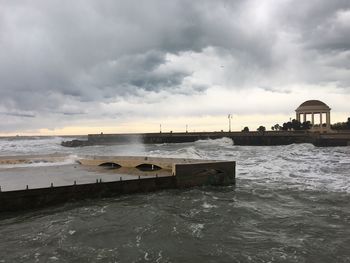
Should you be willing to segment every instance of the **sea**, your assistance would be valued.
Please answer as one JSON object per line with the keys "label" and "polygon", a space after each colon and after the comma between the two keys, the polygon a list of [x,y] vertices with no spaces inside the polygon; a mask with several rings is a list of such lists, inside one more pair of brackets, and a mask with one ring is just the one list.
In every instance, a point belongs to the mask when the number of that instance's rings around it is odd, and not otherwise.
{"label": "sea", "polygon": [[[170,157],[223,160],[234,160],[237,164],[236,185],[221,187],[196,187],[189,189],[166,190],[152,193],[128,195],[111,198],[87,200],[31,211],[0,214],[0,262],[231,262],[350,262],[350,147],[331,147],[319,148],[309,144],[295,144],[284,146],[238,146],[230,139],[202,140],[191,143],[171,144],[145,144],[140,143],[104,146],[91,146],[75,148],[65,148],[59,144],[64,140],[76,139],[76,137],[9,137],[0,139],[0,158],[45,155],[64,156],[55,162],[38,162],[0,166],[0,183],[3,191],[17,180],[14,171],[21,171],[21,182],[32,183],[33,175],[26,177],[26,171],[43,166],[62,167],[76,164],[80,156],[108,155]],[[75,177],[73,169],[66,177],[73,181]]]}

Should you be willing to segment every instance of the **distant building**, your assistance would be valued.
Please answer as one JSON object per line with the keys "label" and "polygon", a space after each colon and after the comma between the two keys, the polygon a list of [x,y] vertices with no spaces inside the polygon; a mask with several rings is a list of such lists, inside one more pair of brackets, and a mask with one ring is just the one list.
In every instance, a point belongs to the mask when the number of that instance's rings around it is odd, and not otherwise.
{"label": "distant building", "polygon": [[[310,128],[314,131],[326,132],[331,130],[330,117],[330,113],[331,109],[328,105],[321,101],[317,100],[309,100],[304,102],[295,110],[296,112],[296,118],[299,122],[303,122],[307,121],[308,114],[309,115],[311,115],[311,120],[312,128]],[[319,123],[315,123],[315,115],[319,115]]]}

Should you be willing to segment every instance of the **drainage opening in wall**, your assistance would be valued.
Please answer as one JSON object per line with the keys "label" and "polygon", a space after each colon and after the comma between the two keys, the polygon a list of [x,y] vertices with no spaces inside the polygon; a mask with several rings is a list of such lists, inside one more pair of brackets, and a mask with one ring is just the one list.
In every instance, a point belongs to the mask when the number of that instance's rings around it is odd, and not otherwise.
{"label": "drainage opening in wall", "polygon": [[116,163],[110,162],[105,162],[107,163],[103,163],[98,166],[103,167],[107,169],[117,169],[121,167],[122,166]]}
{"label": "drainage opening in wall", "polygon": [[141,164],[135,167],[141,171],[152,171],[161,170],[162,168],[156,165],[152,164],[148,164],[144,163],[145,164]]}

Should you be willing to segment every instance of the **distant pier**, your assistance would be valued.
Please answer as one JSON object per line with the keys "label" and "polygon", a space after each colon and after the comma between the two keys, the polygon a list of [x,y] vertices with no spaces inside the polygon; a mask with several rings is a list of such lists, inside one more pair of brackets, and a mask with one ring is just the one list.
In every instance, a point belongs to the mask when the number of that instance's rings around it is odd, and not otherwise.
{"label": "distant pier", "polygon": [[330,132],[324,133],[304,131],[270,131],[266,132],[199,132],[177,133],[173,132],[167,133],[150,133],[128,134],[89,134],[87,140],[75,140],[62,142],[62,145],[68,147],[76,147],[94,145],[103,145],[127,143],[142,143],[147,144],[170,143],[184,143],[210,139],[217,139],[226,137],[232,139],[235,145],[267,146],[274,145],[286,145],[296,143],[310,143],[316,146],[324,147],[331,146],[350,146],[350,132],[334,133]]}

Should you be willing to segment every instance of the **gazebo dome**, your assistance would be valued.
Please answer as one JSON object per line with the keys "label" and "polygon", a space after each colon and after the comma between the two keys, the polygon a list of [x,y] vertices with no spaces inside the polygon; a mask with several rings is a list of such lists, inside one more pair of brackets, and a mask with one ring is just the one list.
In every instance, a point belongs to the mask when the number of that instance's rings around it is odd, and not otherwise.
{"label": "gazebo dome", "polygon": [[330,107],[328,105],[321,101],[317,100],[310,100],[303,102],[296,110],[296,111],[313,110],[322,110],[329,111],[330,109]]}

